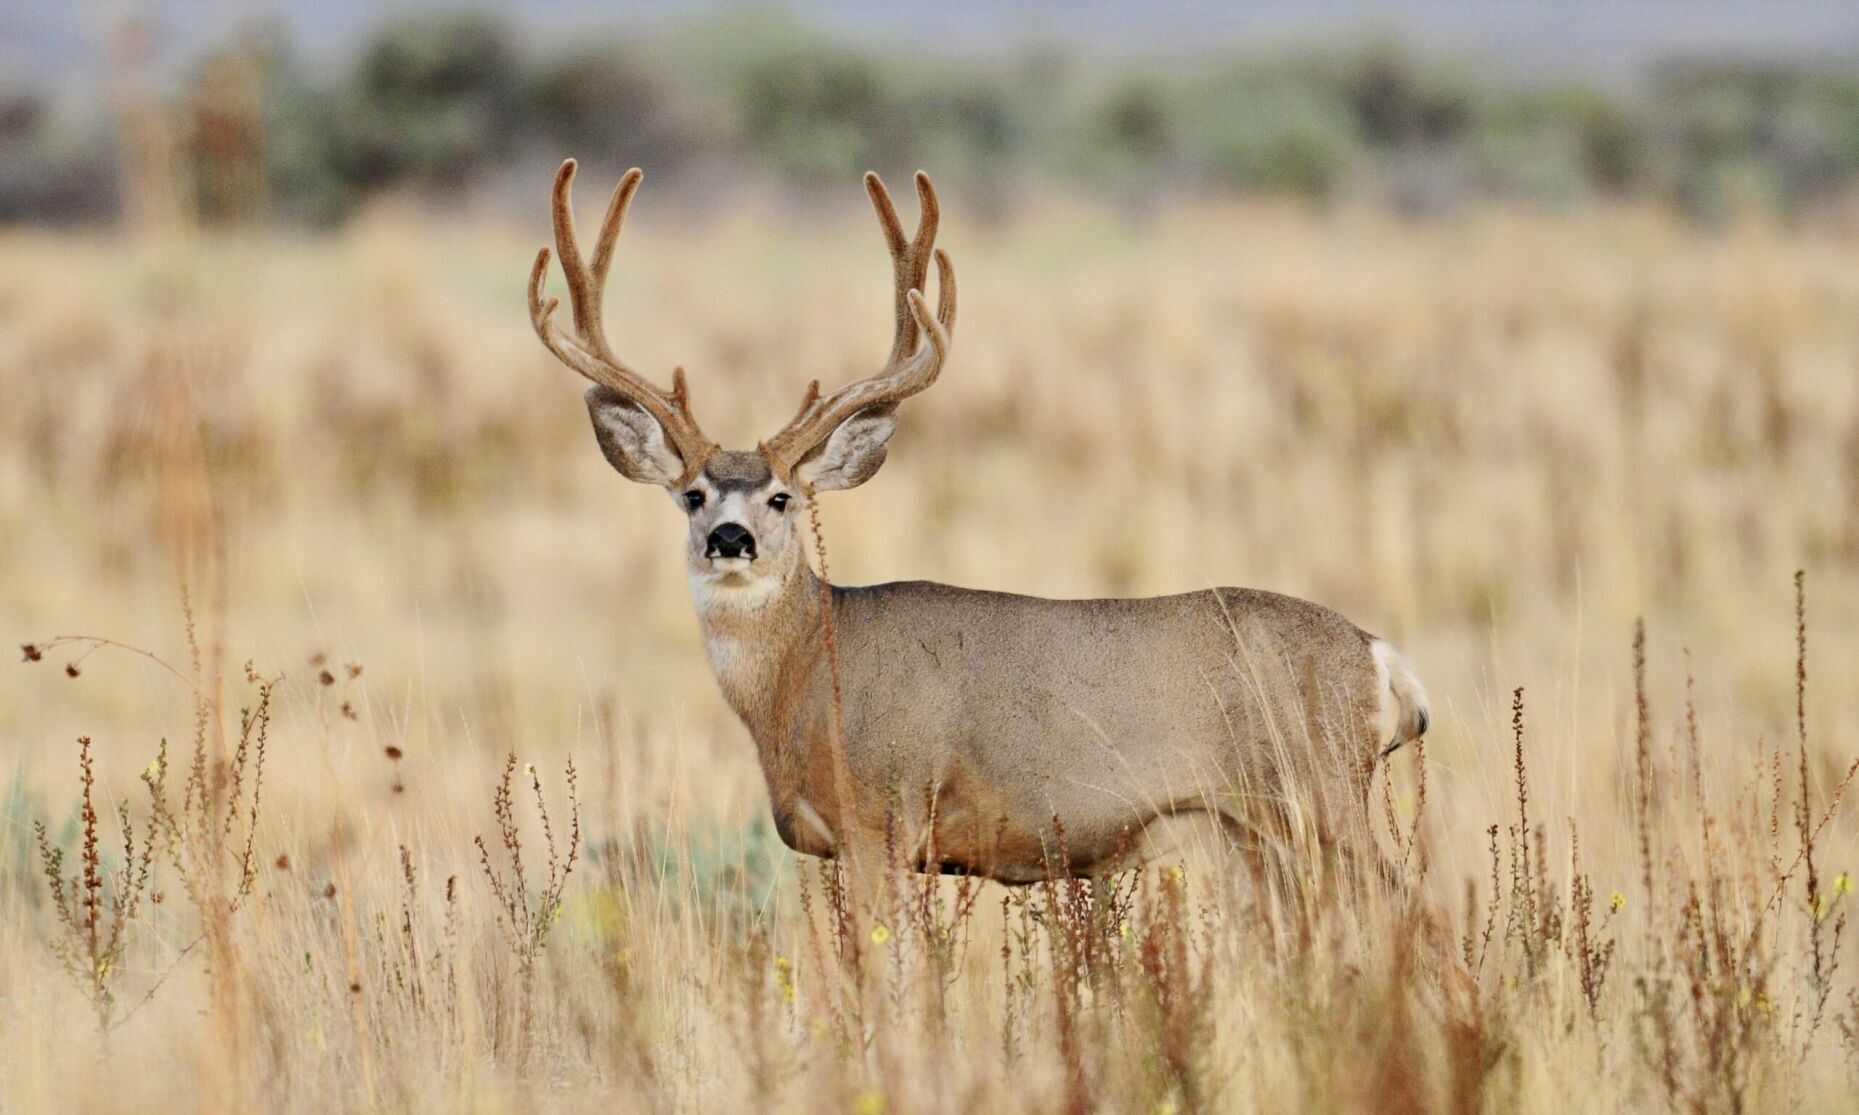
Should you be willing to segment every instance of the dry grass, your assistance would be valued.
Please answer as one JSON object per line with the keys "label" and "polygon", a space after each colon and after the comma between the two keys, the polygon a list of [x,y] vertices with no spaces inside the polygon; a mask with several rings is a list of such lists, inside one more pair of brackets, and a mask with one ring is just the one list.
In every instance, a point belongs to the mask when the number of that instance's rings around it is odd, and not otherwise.
{"label": "dry grass", "polygon": [[[1295,901],[1206,859],[1094,886],[1061,879],[1034,890],[899,878],[893,917],[854,932],[839,882],[774,839],[751,749],[705,673],[665,497],[614,478],[592,446],[573,381],[528,335],[521,288],[541,230],[452,229],[384,213],[329,241],[239,240],[145,246],[0,231],[0,632],[43,659],[0,672],[6,813],[0,848],[0,1109],[837,1110],[1848,1109],[1859,1082],[1859,1009],[1846,930],[1858,850],[1849,779],[1859,713],[1859,244],[1753,226],[1708,238],[1652,214],[1500,215],[1435,227],[1259,210],[1167,213],[1136,230],[1081,209],[979,231],[948,198],[965,315],[945,381],[911,405],[885,473],[823,509],[834,574],[849,583],[919,576],[1048,595],[1153,593],[1223,583],[1275,588],[1327,602],[1403,645],[1435,697],[1428,747],[1394,760],[1384,825],[1419,899],[1351,898],[1314,862]],[[881,357],[888,328],[882,248],[863,217],[791,230],[753,213],[704,230],[654,225],[649,190],[617,264],[609,319],[620,350],[650,369],[687,364],[699,413],[725,444],[747,444],[786,416],[806,379],[846,377]],[[32,824],[62,869],[48,888]]]}

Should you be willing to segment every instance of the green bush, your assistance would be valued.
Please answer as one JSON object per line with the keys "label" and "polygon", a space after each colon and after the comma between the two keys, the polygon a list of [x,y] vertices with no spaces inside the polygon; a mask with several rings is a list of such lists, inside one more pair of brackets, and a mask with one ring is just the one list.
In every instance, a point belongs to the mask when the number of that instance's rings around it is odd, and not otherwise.
{"label": "green bush", "polygon": [[[1673,61],[1649,68],[1637,84],[1517,82],[1384,37],[1342,47],[1212,51],[1169,59],[1069,55],[1053,47],[958,57],[832,37],[783,16],[751,11],[643,33],[534,45],[489,15],[429,15],[388,22],[333,79],[309,71],[277,40],[245,39],[189,69],[175,102],[188,195],[204,219],[235,219],[248,210],[255,179],[271,216],[319,223],[338,219],[371,194],[396,188],[450,197],[519,166],[526,173],[567,153],[614,167],[639,164],[661,175],[700,166],[758,175],[806,192],[874,167],[893,174],[924,166],[997,208],[1027,179],[1167,192],[1274,192],[1319,203],[1345,193],[1438,210],[1492,196],[1561,205],[1605,197],[1659,199],[1708,219],[1751,204],[1789,212],[1850,192],[1859,181],[1859,70],[1774,62]],[[114,207],[113,142],[101,103],[76,113],[18,93],[0,96],[0,220],[101,217]],[[258,174],[240,172],[239,159],[263,160]]]}
{"label": "green bush", "polygon": [[392,23],[365,49],[352,78],[337,96],[334,157],[342,177],[361,188],[412,181],[433,186],[460,185],[477,170],[508,155],[518,134],[521,62],[506,30],[486,16],[417,17]]}

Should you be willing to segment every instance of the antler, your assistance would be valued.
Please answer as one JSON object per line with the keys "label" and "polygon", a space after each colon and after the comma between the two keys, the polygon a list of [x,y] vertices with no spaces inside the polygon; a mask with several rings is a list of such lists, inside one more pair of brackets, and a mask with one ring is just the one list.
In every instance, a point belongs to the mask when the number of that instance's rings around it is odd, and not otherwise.
{"label": "antler", "polygon": [[571,203],[571,188],[577,165],[574,159],[566,159],[556,175],[553,192],[553,222],[556,242],[569,293],[576,334],[566,335],[552,320],[560,300],[542,297],[551,255],[549,247],[540,249],[530,277],[529,302],[532,325],[545,346],[565,364],[594,383],[609,387],[650,414],[659,424],[672,448],[679,454],[686,471],[680,482],[689,482],[719,448],[702,431],[691,412],[687,387],[682,368],[674,368],[671,392],[665,392],[640,376],[614,355],[607,342],[602,319],[602,296],[623,220],[644,173],[637,168],[628,171],[614,190],[598,235],[591,263],[582,256],[577,241]]}
{"label": "antler", "polygon": [[[797,415],[782,430],[762,443],[763,452],[777,472],[789,478],[794,468],[844,421],[860,411],[895,404],[929,387],[937,378],[947,354],[956,311],[956,287],[952,263],[945,252],[933,248],[940,212],[930,178],[920,170],[915,177],[921,213],[915,239],[907,241],[891,198],[877,174],[868,172],[863,180],[883,230],[894,263],[896,331],[893,346],[884,368],[873,376],[856,381],[823,398],[818,379],[811,382]],[[932,318],[923,296],[931,254],[937,263],[939,296],[936,314]]]}

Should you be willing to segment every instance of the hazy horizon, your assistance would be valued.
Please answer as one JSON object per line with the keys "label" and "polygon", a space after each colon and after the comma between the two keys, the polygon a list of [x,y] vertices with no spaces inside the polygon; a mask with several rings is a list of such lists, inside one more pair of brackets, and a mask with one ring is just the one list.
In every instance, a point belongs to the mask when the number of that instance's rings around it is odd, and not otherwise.
{"label": "hazy horizon", "polygon": [[1038,0],[946,0],[925,20],[922,5],[894,0],[817,0],[792,4],[655,0],[537,0],[523,5],[442,0],[322,0],[313,4],[180,2],[145,5],[23,5],[0,11],[0,66],[24,86],[67,89],[95,80],[103,70],[102,23],[127,13],[144,15],[152,24],[159,65],[172,70],[245,27],[272,25],[284,30],[295,50],[314,64],[340,65],[354,45],[392,18],[421,13],[473,11],[499,14],[524,35],[543,40],[594,30],[653,28],[746,12],[781,14],[855,40],[884,40],[903,35],[930,51],[975,53],[1045,44],[1085,52],[1170,55],[1389,35],[1521,75],[1625,76],[1659,58],[1696,55],[1831,62],[1859,61],[1859,6],[1823,0],[1781,0],[1763,5],[1665,0],[1629,5],[1490,4],[1467,0],[1430,0],[1401,4],[1361,0],[1239,0],[1164,0],[1138,5],[1090,0],[1058,7]]}

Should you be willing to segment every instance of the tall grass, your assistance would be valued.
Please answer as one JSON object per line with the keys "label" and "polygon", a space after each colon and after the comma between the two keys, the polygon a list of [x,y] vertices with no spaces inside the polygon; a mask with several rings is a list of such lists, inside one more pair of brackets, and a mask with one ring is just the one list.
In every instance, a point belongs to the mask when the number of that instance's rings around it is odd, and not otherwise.
{"label": "tall grass", "polygon": [[[906,874],[891,847],[881,903],[863,914],[835,867],[791,858],[771,834],[753,752],[707,678],[664,497],[616,480],[594,452],[570,380],[527,336],[520,289],[537,230],[447,229],[385,211],[333,240],[243,239],[142,247],[7,231],[0,281],[0,623],[32,660],[0,673],[0,748],[19,765],[0,842],[0,1108],[811,1110],[1846,1109],[1859,1082],[1859,1005],[1850,961],[1859,543],[1859,277],[1850,243],[1753,226],[1708,239],[1649,213],[1487,214],[1456,226],[1220,208],[1165,213],[1138,231],[1065,207],[951,242],[973,295],[944,381],[911,404],[884,474],[822,509],[835,577],[847,583],[916,576],[1063,596],[1247,583],[1322,599],[1403,644],[1435,696],[1427,746],[1397,752],[1376,792],[1380,836],[1405,885],[1358,889],[1317,859],[1286,878],[1191,846],[1146,873],[1018,888]],[[850,376],[881,357],[886,326],[881,248],[864,224],[785,231],[753,214],[698,228],[653,225],[647,196],[615,272],[615,347],[647,367],[686,361],[706,428],[744,445],[786,414],[805,379]]]}

